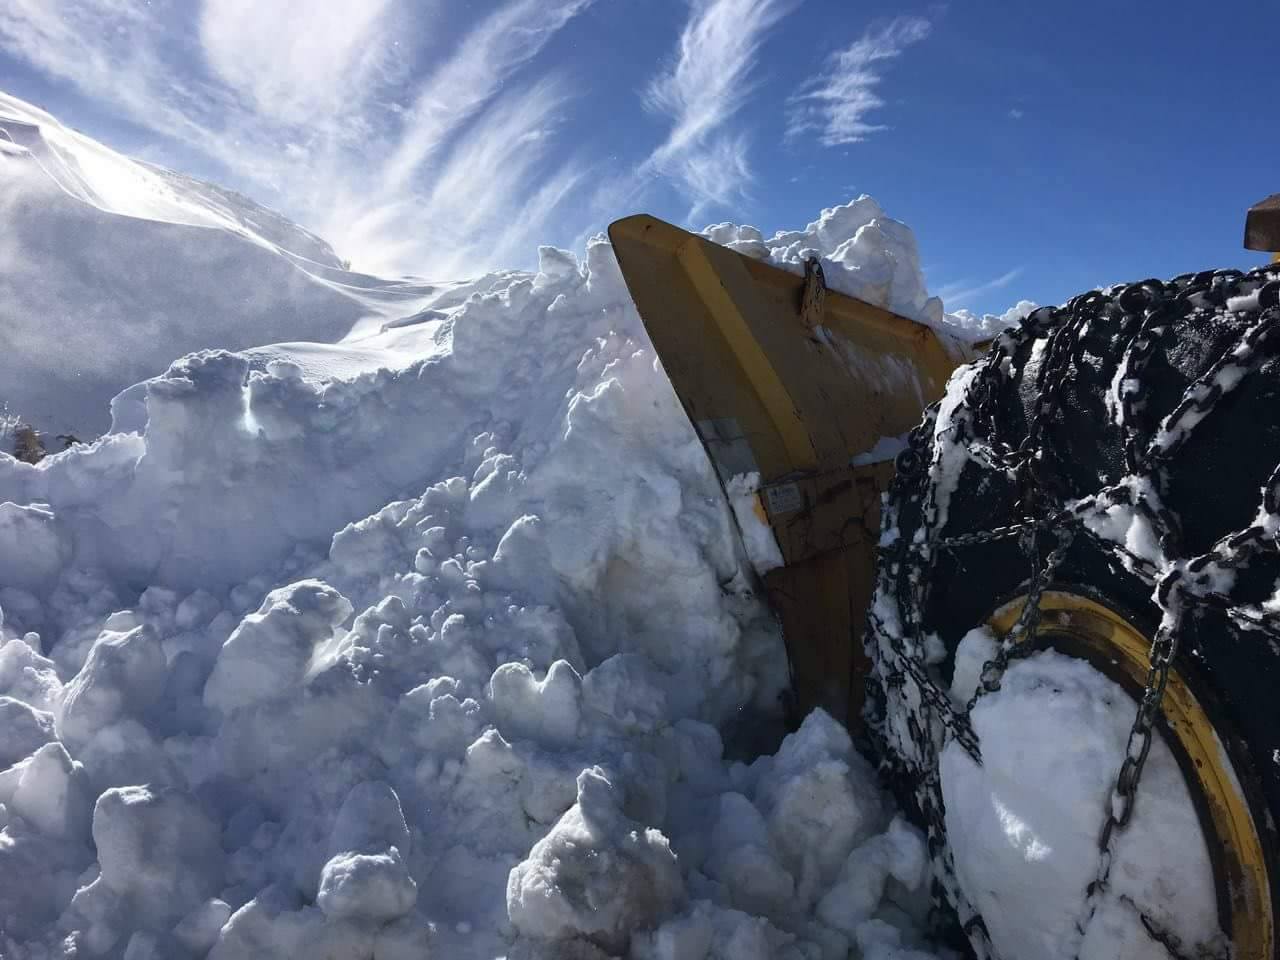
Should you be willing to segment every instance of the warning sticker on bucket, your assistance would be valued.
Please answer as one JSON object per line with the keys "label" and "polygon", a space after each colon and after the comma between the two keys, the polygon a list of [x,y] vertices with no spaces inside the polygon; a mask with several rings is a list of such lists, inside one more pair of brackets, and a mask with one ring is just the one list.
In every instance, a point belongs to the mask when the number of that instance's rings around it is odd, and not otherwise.
{"label": "warning sticker on bucket", "polygon": [[803,507],[803,497],[797,484],[793,483],[781,484],[783,485],[765,487],[763,491],[765,496],[769,514],[774,515],[797,511]]}

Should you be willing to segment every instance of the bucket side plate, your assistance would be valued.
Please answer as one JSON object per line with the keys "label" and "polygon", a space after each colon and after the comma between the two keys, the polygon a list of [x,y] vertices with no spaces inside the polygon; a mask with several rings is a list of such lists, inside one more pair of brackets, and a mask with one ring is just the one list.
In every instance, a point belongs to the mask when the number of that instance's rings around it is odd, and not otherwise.
{"label": "bucket side plate", "polygon": [[629,289],[665,369],[723,484],[737,474],[759,473],[761,509],[777,541],[785,565],[764,575],[765,587],[785,633],[798,708],[805,712],[818,705],[854,726],[860,716],[865,659],[860,638],[874,580],[881,495],[892,478],[894,442],[919,422],[923,408],[941,396],[949,373],[967,357],[946,347],[930,328],[849,296],[829,292],[818,324],[803,322],[804,278],[716,244],[650,216],[638,215],[614,223],[608,231]]}

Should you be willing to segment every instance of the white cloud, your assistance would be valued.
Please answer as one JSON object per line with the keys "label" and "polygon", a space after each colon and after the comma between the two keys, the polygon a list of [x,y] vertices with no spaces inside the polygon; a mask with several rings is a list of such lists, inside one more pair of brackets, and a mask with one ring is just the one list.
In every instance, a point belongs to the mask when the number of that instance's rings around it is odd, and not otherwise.
{"label": "white cloud", "polygon": [[229,88],[245,96],[260,116],[295,124],[318,122],[329,124],[374,81],[393,41],[389,23],[394,0],[364,0],[357,4],[314,3],[309,0],[205,0],[199,18],[199,38],[207,64]]}
{"label": "white cloud", "polygon": [[967,281],[963,281],[944,285],[935,292],[944,302],[948,309],[960,306],[984,294],[1006,287],[1020,276],[1024,272],[1024,267],[1017,267],[989,281],[974,285]]}
{"label": "white cloud", "polygon": [[688,153],[683,160],[682,175],[687,186],[699,200],[699,206],[713,203],[729,205],[751,180],[751,172],[747,157],[747,142],[743,136],[726,135],[716,137],[699,149]]}
{"label": "white cloud", "polygon": [[537,245],[548,218],[581,175],[581,165],[572,162],[559,164],[555,172],[544,177],[544,168],[558,114],[566,99],[563,83],[550,78],[497,101],[483,111],[474,124],[456,140],[421,191],[403,197],[385,191],[376,207],[358,199],[352,208],[341,202],[328,213],[334,227],[351,217],[348,233],[369,264],[389,270],[406,261],[425,243],[430,243],[432,268],[440,276],[473,275],[488,267],[509,266],[513,257],[526,257]]}
{"label": "white cloud", "polygon": [[[223,164],[239,179],[276,192],[266,199],[330,240],[359,267],[440,275],[449,269],[475,272],[498,265],[492,243],[468,243],[463,227],[497,232],[507,219],[534,217],[502,232],[509,243],[544,236],[583,166],[573,158],[544,176],[556,112],[564,102],[564,84],[555,80],[509,83],[559,31],[594,0],[505,0],[448,49],[423,50],[439,0],[374,0],[353,6],[314,0],[203,0],[198,19],[159,0],[5,0],[0,5],[0,46],[50,76],[70,83],[101,106]],[[435,61],[429,71],[409,76],[428,51]],[[442,231],[458,242],[439,243]]]}
{"label": "white cloud", "polygon": [[760,48],[769,30],[798,4],[798,0],[695,0],[689,19],[680,36],[677,58],[671,68],[658,76],[647,91],[646,103],[653,111],[671,116],[673,125],[668,136],[641,168],[642,175],[656,173],[672,177],[695,204],[695,212],[709,203],[726,203],[739,194],[750,178],[744,137],[727,132],[725,127],[753,93],[757,80],[752,76]]}
{"label": "white cloud", "polygon": [[1019,120],[1023,118],[1024,114],[1024,110],[1017,108],[1011,108],[1009,111],[1009,117],[1015,120]]}
{"label": "white cloud", "polygon": [[898,57],[906,47],[925,38],[931,30],[930,22],[921,17],[903,16],[870,29],[856,42],[828,58],[823,71],[809,78],[789,100],[788,137],[795,137],[807,132],[817,131],[822,145],[832,146],[863,141],[869,134],[885,129],[884,125],[872,124],[865,117],[885,104],[877,92],[884,62]]}
{"label": "white cloud", "polygon": [[474,114],[496,94],[513,73],[537,55],[554,34],[590,5],[593,0],[515,0],[498,9],[464,37],[456,53],[437,67],[423,85],[406,119],[405,132],[386,166],[387,184],[394,188],[404,183],[456,128]]}
{"label": "white cloud", "polygon": [[171,130],[175,136],[190,140],[209,139],[208,118],[222,112],[226,98],[214,90],[180,79],[168,60],[192,57],[191,45],[178,36],[169,44],[161,43],[162,21],[148,18],[147,5],[141,0],[8,0],[0,6],[0,46],[51,76],[68,81],[86,95],[108,100],[120,114],[146,127]]}

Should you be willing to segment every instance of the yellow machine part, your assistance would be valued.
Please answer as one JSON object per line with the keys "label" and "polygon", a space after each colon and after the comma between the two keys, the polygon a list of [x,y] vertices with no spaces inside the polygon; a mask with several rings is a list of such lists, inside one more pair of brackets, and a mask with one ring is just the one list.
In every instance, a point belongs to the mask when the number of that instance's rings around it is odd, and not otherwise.
{"label": "yellow machine part", "polygon": [[[1251,808],[1211,719],[1182,674],[1175,668],[1170,674],[1162,705],[1165,735],[1180,756],[1180,764],[1194,798],[1198,796],[1202,826],[1218,876],[1220,922],[1229,935],[1235,960],[1270,960],[1274,955],[1276,933],[1265,851]],[[1149,665],[1150,640],[1124,618],[1103,604],[1067,591],[1047,591],[1042,595],[1040,635],[1056,646],[1055,638],[1064,637],[1072,646],[1063,650],[1099,664],[1109,664],[1140,691],[1145,684]],[[997,636],[1006,636],[1017,622],[1027,598],[1021,596],[997,610],[988,623]]]}
{"label": "yellow machine part", "polygon": [[865,302],[832,292],[815,298],[805,278],[733,251],[650,216],[638,215],[615,222],[608,232],[631,294],[670,379],[723,482],[738,474],[759,473],[761,506],[785,563],[764,575],[765,586],[784,629],[799,709],[821,706],[853,727],[859,722],[865,661],[861,640],[865,611],[873,591],[881,496],[893,476],[893,460],[853,465],[883,438],[900,437],[919,423],[924,407],[940,397],[952,369],[971,357],[945,345],[930,328]]}

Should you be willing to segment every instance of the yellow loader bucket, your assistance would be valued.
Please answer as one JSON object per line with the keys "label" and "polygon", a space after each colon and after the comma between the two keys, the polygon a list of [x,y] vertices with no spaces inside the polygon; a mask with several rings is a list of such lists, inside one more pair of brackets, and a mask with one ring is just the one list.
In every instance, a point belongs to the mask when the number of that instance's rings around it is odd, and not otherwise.
{"label": "yellow loader bucket", "polygon": [[930,328],[862,301],[825,290],[819,267],[804,278],[738,253],[649,216],[637,215],[613,223],[608,232],[631,294],[663,364],[724,485],[735,474],[760,474],[759,506],[775,537],[785,564],[766,573],[763,583],[784,630],[798,709],[805,712],[819,705],[852,727],[859,723],[867,661],[861,645],[866,608],[872,594],[881,497],[893,475],[892,442],[918,424],[924,407],[940,397],[950,372],[967,357],[948,351]]}

